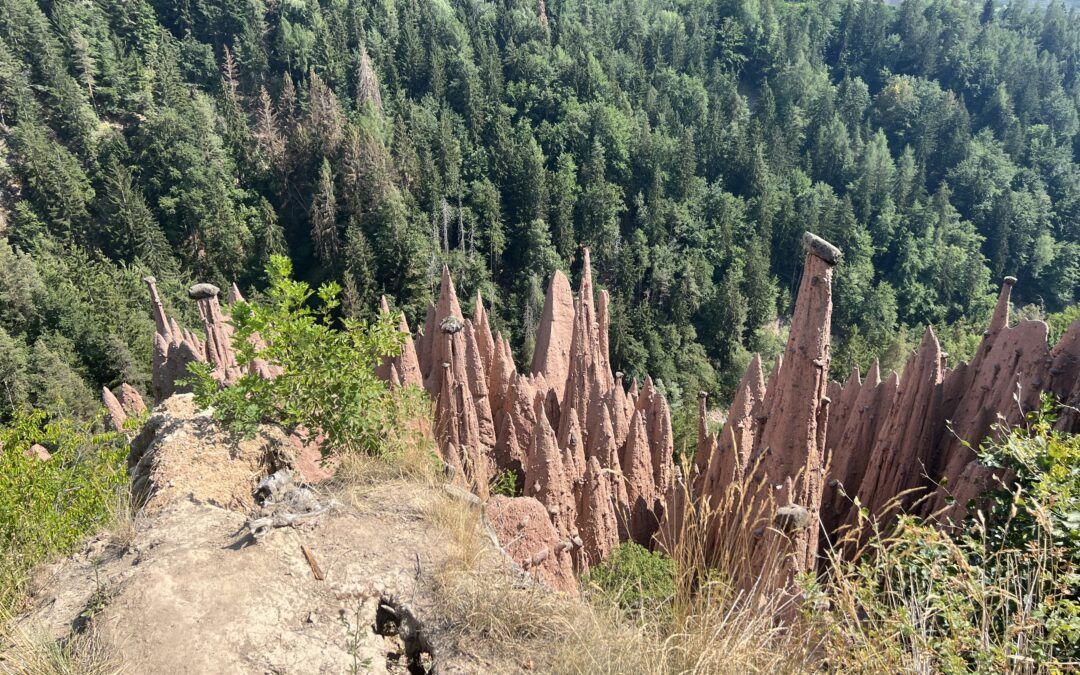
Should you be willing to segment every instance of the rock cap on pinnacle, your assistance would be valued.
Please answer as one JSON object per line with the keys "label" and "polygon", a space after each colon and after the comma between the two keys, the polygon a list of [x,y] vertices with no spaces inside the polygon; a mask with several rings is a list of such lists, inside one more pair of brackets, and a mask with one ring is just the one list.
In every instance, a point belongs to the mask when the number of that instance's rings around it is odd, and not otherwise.
{"label": "rock cap on pinnacle", "polygon": [[212,284],[206,283],[201,283],[191,286],[188,290],[189,297],[196,300],[217,297],[220,291],[218,287]]}
{"label": "rock cap on pinnacle", "polygon": [[843,255],[840,249],[819,236],[807,231],[803,236],[803,243],[805,251],[820,258],[830,265],[834,266],[842,260]]}

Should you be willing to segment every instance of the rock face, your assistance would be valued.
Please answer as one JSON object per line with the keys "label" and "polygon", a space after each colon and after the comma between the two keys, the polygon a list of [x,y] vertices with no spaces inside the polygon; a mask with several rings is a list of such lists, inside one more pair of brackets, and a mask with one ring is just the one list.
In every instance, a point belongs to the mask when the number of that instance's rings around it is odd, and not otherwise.
{"label": "rock face", "polygon": [[[668,403],[649,379],[641,393],[627,393],[611,370],[607,339],[610,310],[607,292],[594,290],[588,250],[584,250],[580,287],[575,300],[566,276],[557,271],[549,283],[530,373],[518,373],[507,340],[492,331],[482,297],[476,296],[471,319],[463,315],[450,271],[444,267],[438,302],[430,310],[424,334],[415,341],[416,362],[425,388],[436,401],[436,433],[440,451],[446,464],[460,469],[475,492],[484,496],[488,480],[509,472],[526,497],[541,504],[549,521],[565,546],[575,571],[581,572],[605,558],[620,540],[631,539],[651,547],[674,487],[673,438]],[[381,367],[380,374],[391,383],[402,377],[392,362]]]}
{"label": "rock face", "polygon": [[120,394],[118,398],[109,388],[102,388],[102,402],[107,411],[109,424],[114,431],[124,433],[126,423],[129,417],[139,417],[146,412],[146,406],[139,392],[125,382],[120,386]]}
{"label": "rock face", "polygon": [[560,271],[556,270],[548,288],[539,326],[537,331],[531,373],[552,382],[565,382],[569,372],[571,339],[575,314],[574,302],[570,285],[565,275]]}
{"label": "rock face", "polygon": [[570,550],[571,544],[562,539],[549,517],[542,503],[531,497],[510,498],[497,494],[487,501],[485,514],[501,546],[521,568],[552,588],[576,594],[576,584]]}
{"label": "rock face", "polygon": [[214,377],[225,385],[231,384],[242,375],[242,369],[237,365],[231,342],[232,329],[224,320],[218,300],[219,288],[210,284],[196,284],[189,289],[189,297],[195,300],[204,323],[206,342],[201,341],[194,333],[180,327],[175,320],[169,318],[159,296],[154,277],[145,277],[144,281],[149,289],[156,327],[152,382],[155,405],[175,393],[186,391],[185,387],[177,383],[188,376],[187,365],[193,362],[207,362],[211,364]]}
{"label": "rock face", "polygon": [[[763,570],[770,556],[785,555],[784,577],[814,568],[820,537],[835,544],[859,519],[857,503],[880,517],[902,511],[938,518],[943,525],[957,524],[978,505],[982,491],[1007,478],[980,464],[972,449],[998,429],[1020,423],[1026,413],[1036,408],[1045,390],[1062,400],[1080,402],[1080,322],[1074,323],[1052,350],[1047,344],[1047,326],[1038,320],[1009,325],[1009,298],[1015,278],[1006,278],[988,328],[972,362],[950,367],[932,328],[927,328],[918,349],[909,357],[901,376],[894,372],[883,378],[876,362],[861,380],[856,370],[844,384],[828,383],[832,267],[840,253],[818,237],[805,237],[806,261],[787,348],[770,375],[767,388],[760,384],[761,361],[755,359],[740,384],[720,438],[710,436],[704,422],[706,411],[703,401],[692,494],[699,511],[718,506],[725,491],[743,481],[742,467],[757,467],[749,482],[769,495],[762,510],[763,526],[756,531],[751,575]],[[1063,414],[1058,427],[1080,432],[1080,420]]]}

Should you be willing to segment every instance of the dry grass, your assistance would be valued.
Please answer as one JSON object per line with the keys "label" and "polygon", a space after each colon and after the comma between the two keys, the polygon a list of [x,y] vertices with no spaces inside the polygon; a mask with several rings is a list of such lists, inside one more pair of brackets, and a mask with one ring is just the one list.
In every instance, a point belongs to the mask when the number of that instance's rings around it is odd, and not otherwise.
{"label": "dry grass", "polygon": [[[502,670],[516,669],[548,673],[794,673],[812,668],[816,646],[813,633],[804,627],[786,627],[775,618],[784,615],[792,599],[776,594],[767,599],[753,589],[739,590],[714,571],[703,575],[705,536],[709,531],[691,511],[682,525],[683,533],[674,555],[676,572],[675,597],[668,599],[672,612],[626,611],[612,597],[594,588],[583,588],[583,599],[555,592],[509,573],[501,555],[491,545],[478,508],[446,495],[432,501],[424,516],[448,536],[452,549],[448,562],[435,572],[433,587],[445,622],[444,631],[454,639],[459,650],[484,662],[497,662]],[[775,574],[785,573],[779,564],[773,568]],[[762,576],[761,584],[773,583],[772,579]]]}
{"label": "dry grass", "polygon": [[91,623],[82,633],[72,635],[62,642],[28,632],[9,616],[0,614],[0,673],[15,675],[105,675],[124,672],[117,662],[115,655],[105,641],[101,639]]}
{"label": "dry grass", "polygon": [[122,489],[117,492],[109,506],[109,511],[107,531],[111,538],[110,545],[122,552],[127,550],[133,545],[138,531],[139,513],[133,502],[130,490]]}
{"label": "dry grass", "polygon": [[355,507],[362,508],[372,493],[383,489],[392,484],[409,483],[431,487],[437,485],[443,474],[443,464],[437,453],[434,441],[432,403],[411,390],[398,390],[390,418],[384,425],[384,440],[379,456],[359,453],[346,453],[339,456],[333,479],[328,486]]}

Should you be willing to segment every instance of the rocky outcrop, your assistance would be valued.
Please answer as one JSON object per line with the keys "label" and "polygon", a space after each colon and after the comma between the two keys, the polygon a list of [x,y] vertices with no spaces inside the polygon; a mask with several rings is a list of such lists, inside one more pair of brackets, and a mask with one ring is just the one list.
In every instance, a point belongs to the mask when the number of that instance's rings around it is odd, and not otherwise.
{"label": "rocky outcrop", "polygon": [[494,495],[485,504],[485,515],[503,550],[525,571],[553,589],[576,594],[577,587],[570,550],[574,544],[561,538],[549,517],[544,505],[532,497],[521,497],[511,498],[501,495]]}
{"label": "rocky outcrop", "polygon": [[[985,335],[972,361],[951,366],[930,326],[902,371],[883,378],[876,361],[861,381],[855,370],[844,384],[827,382],[832,265],[838,258],[838,250],[810,234],[805,239],[806,261],[786,350],[774,366],[766,387],[759,385],[761,362],[755,358],[740,384],[721,436],[710,436],[705,424],[706,408],[702,400],[692,496],[700,511],[718,507],[726,490],[747,480],[748,487],[763,486],[768,506],[762,508],[763,525],[756,530],[751,576],[766,567],[764,556],[787,555],[784,577],[814,568],[819,536],[834,544],[861,521],[862,508],[880,517],[904,511],[933,517],[945,525],[958,523],[979,505],[982,491],[1010,478],[979,463],[973,449],[985,438],[1020,421],[1038,406],[1042,392],[1052,392],[1060,401],[1080,401],[1080,322],[1074,323],[1052,349],[1047,344],[1047,326],[1038,320],[1009,325],[1010,292],[1016,279],[1006,278]],[[1058,428],[1079,431],[1080,421],[1063,414]],[[712,522],[713,530],[724,526],[722,514]],[[752,467],[755,473],[744,477],[742,467]]]}
{"label": "rocky outcrop", "polygon": [[[476,491],[483,493],[482,477],[470,467],[485,464],[487,478],[512,473],[525,496],[539,500],[560,537],[575,544],[570,554],[579,572],[607,556],[615,541],[630,539],[651,547],[674,487],[673,434],[668,403],[650,378],[639,394],[634,384],[630,393],[624,391],[622,377],[611,372],[607,340],[610,306],[607,292],[594,290],[589,252],[584,250],[580,286],[575,299],[566,276],[557,271],[550,282],[537,335],[533,363],[528,373],[518,373],[507,339],[492,332],[482,296],[476,297],[471,318],[463,317],[450,271],[444,268],[438,303],[429,311],[427,330],[415,342],[418,365],[426,388],[436,401],[436,426],[439,449],[448,465],[461,468]],[[382,368],[383,379],[393,378],[394,368]]]}
{"label": "rocky outcrop", "polygon": [[[149,289],[156,328],[154,346],[152,383],[155,405],[175,393],[186,391],[187,387],[179,382],[188,377],[187,365],[194,362],[210,363],[214,377],[224,385],[231,384],[243,374],[243,370],[237,363],[231,341],[232,328],[224,319],[218,299],[219,289],[211,284],[196,284],[189,289],[188,294],[196,303],[203,322],[206,339],[205,343],[192,332],[181,327],[176,321],[168,316],[159,295],[154,276],[143,278]],[[260,368],[257,363],[247,367]],[[235,295],[239,298],[238,290]]]}
{"label": "rocky outcrop", "polygon": [[103,387],[102,392],[102,402],[105,407],[109,424],[114,431],[123,432],[127,419],[127,415],[119,401],[108,387]]}
{"label": "rocky outcrop", "polygon": [[106,409],[109,424],[114,431],[124,433],[129,417],[137,418],[142,416],[146,411],[146,406],[139,392],[125,382],[120,386],[120,394],[118,398],[109,388],[102,388],[102,402]]}
{"label": "rocky outcrop", "polygon": [[941,387],[944,373],[940,345],[932,329],[927,327],[919,348],[906,364],[895,401],[879,432],[871,449],[866,471],[857,493],[860,501],[871,513],[882,514],[894,508],[910,507],[918,496],[913,491],[923,484],[928,468],[936,459],[935,447],[938,435],[942,431],[940,413]]}
{"label": "rocky outcrop", "polygon": [[619,542],[619,532],[615,512],[615,506],[610,483],[596,457],[591,457],[588,461],[582,484],[579,490],[578,525],[586,567],[594,565],[607,558]]}
{"label": "rocky outcrop", "polygon": [[[561,271],[556,270],[547,290],[545,301],[537,331],[531,370],[532,374],[542,376],[545,380],[553,382],[565,382],[569,372],[571,342],[575,313],[574,301],[570,285],[565,275]],[[562,391],[557,394],[561,397]]]}

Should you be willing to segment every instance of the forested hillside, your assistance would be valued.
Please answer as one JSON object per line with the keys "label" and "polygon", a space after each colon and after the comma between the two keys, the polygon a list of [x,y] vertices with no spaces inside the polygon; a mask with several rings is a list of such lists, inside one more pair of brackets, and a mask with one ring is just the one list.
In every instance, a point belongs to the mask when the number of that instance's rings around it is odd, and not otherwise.
{"label": "forested hillside", "polygon": [[896,7],[870,1],[696,0],[221,0],[0,0],[0,422],[22,405],[90,412],[99,387],[125,380],[146,389],[153,330],[140,277],[153,273],[171,298],[196,279],[258,292],[269,255],[288,252],[306,281],[337,280],[345,289],[344,312],[371,314],[383,293],[417,325],[446,262],[464,298],[481,289],[493,319],[527,359],[547,280],[556,267],[577,274],[581,245],[590,246],[597,280],[613,294],[612,363],[631,375],[658,375],[674,403],[703,389],[727,395],[753,351],[775,352],[801,266],[800,235],[809,228],[845,250],[835,283],[837,368],[901,354],[919,324],[952,325],[956,349],[964,349],[966,325],[981,326],[1001,277],[1018,276],[1014,298],[1052,312],[1067,307],[1080,294],[1080,16],[1057,0],[1047,5],[908,0]]}

